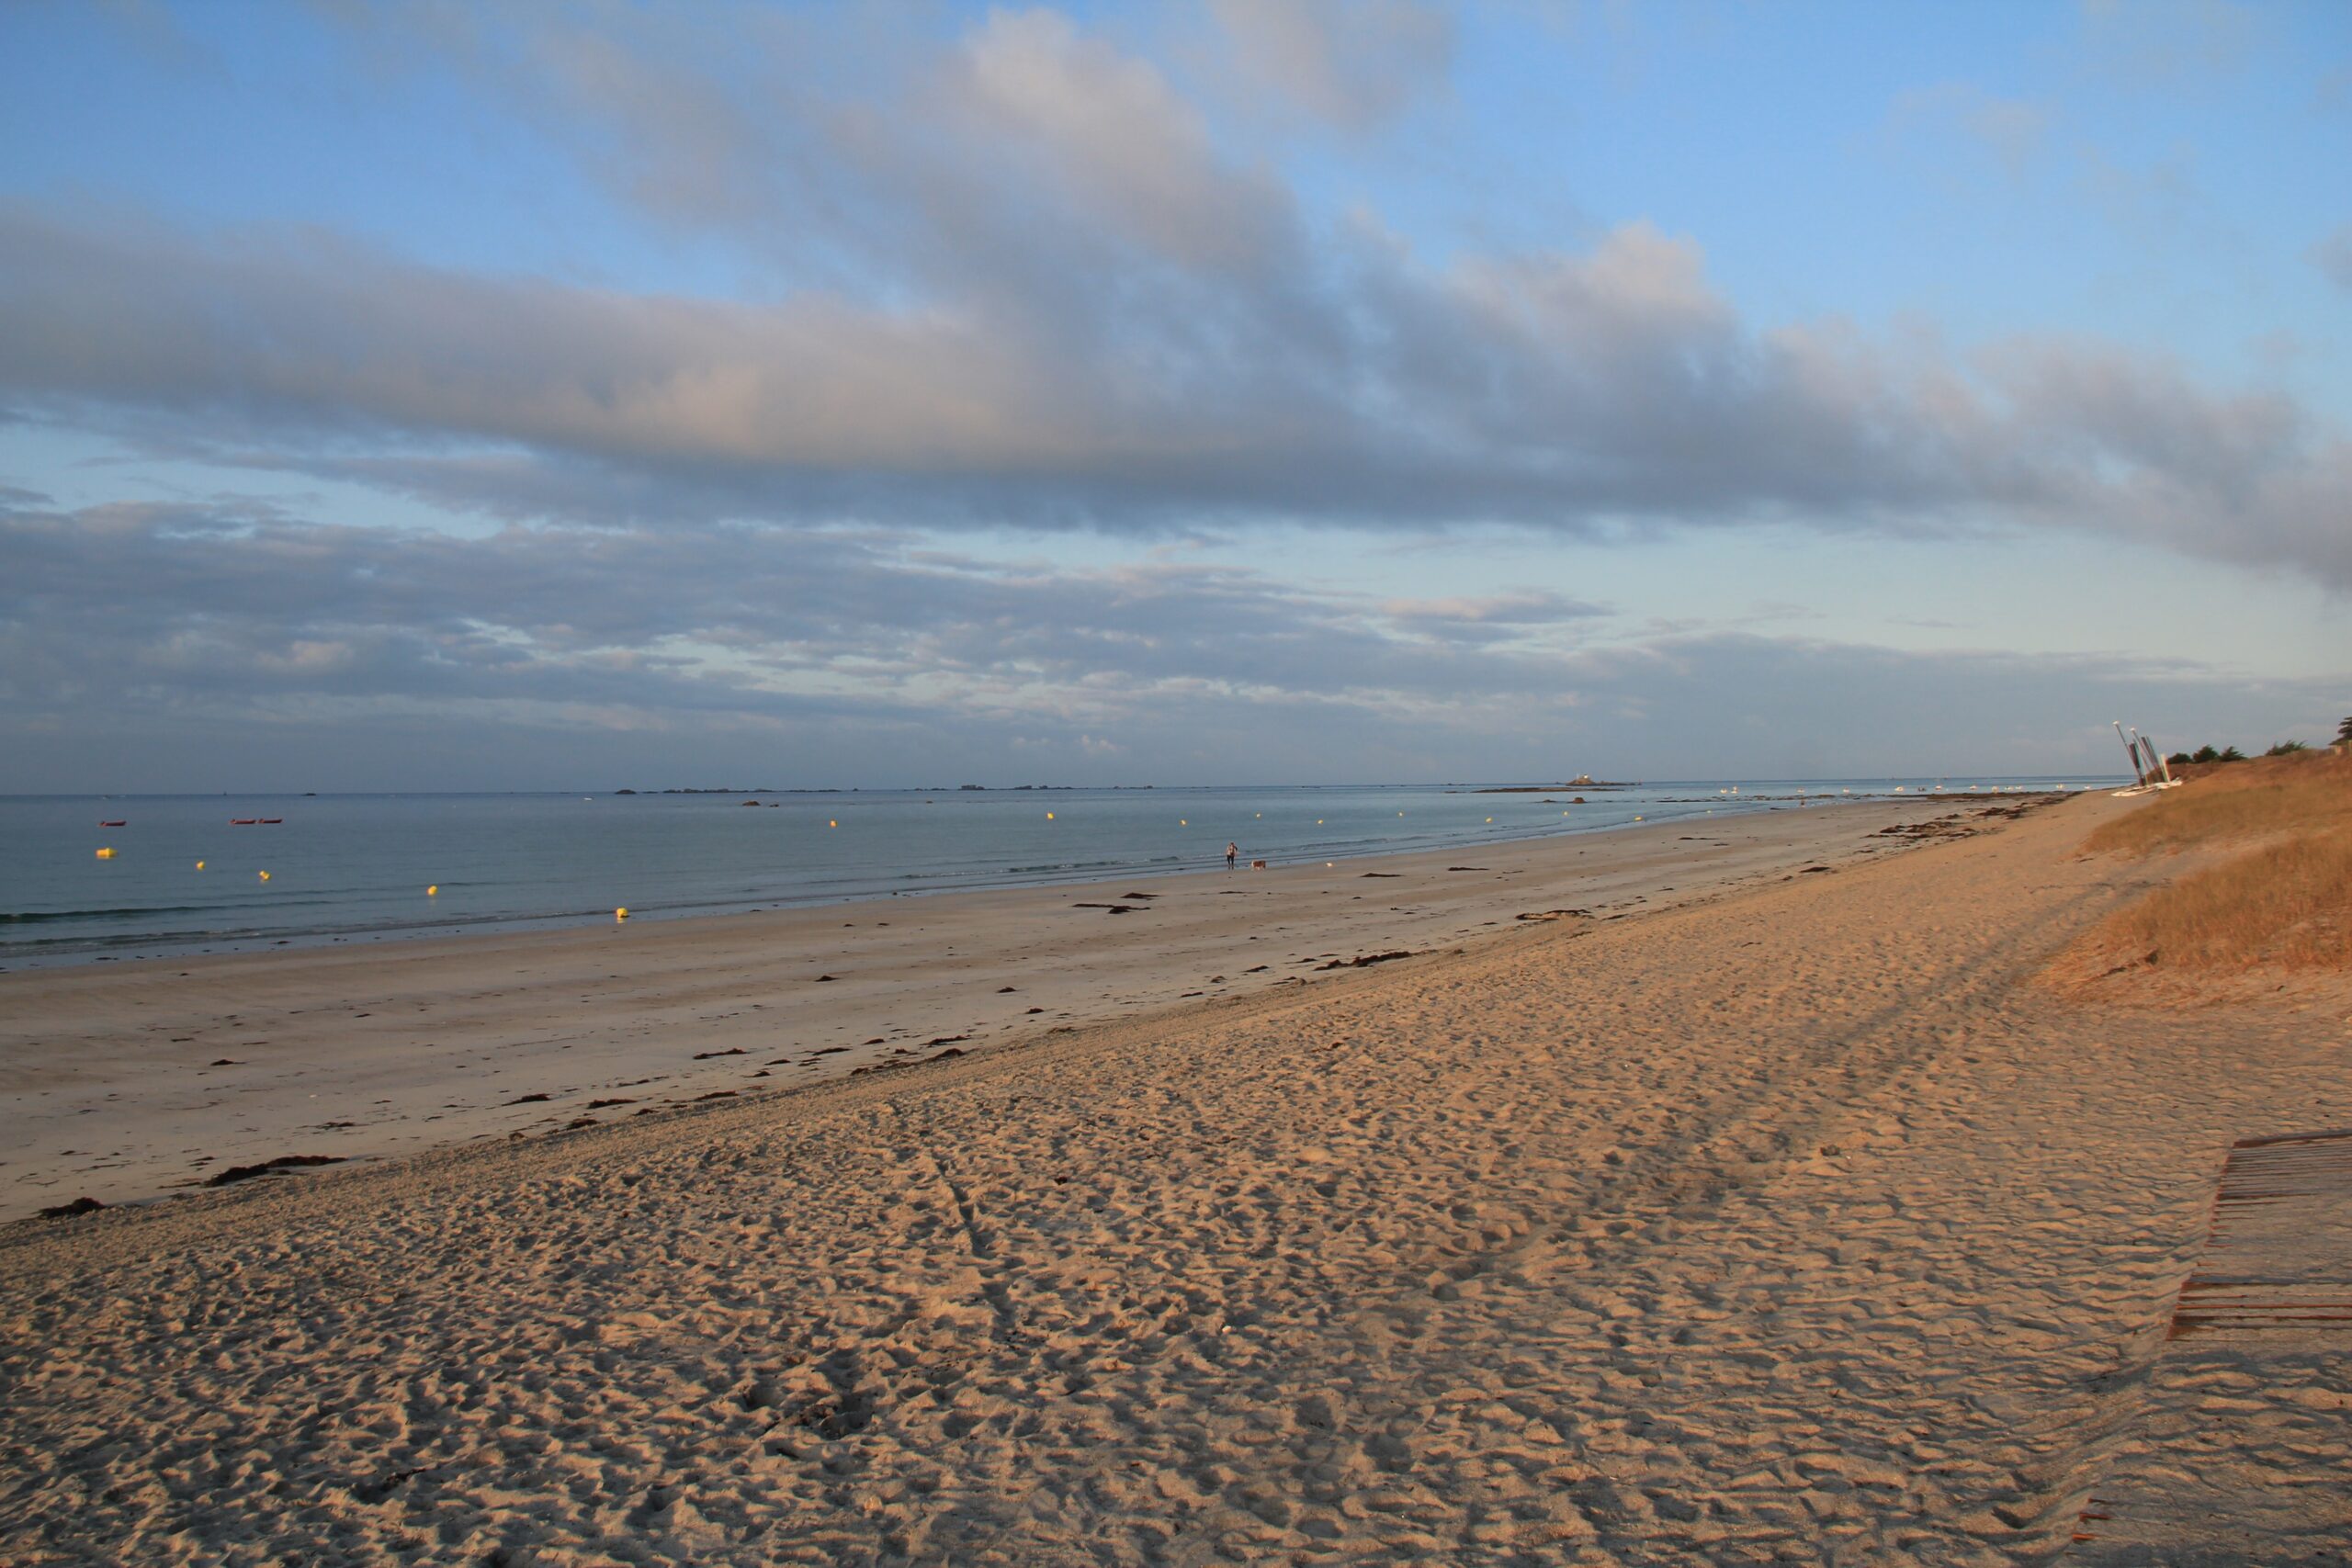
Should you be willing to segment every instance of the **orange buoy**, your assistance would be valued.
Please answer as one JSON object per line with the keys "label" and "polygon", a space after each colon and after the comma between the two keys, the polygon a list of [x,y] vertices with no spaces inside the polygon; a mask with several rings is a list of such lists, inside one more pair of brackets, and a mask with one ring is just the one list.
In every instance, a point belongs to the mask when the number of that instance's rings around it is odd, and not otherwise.
{"label": "orange buoy", "polygon": [[100,847],[95,852],[95,858],[105,860],[115,858],[116,852],[110,847]]}

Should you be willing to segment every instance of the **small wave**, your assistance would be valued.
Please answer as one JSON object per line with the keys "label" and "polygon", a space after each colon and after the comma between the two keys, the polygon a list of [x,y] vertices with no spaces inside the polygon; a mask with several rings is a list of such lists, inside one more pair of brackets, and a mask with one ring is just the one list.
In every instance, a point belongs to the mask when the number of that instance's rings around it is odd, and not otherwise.
{"label": "small wave", "polygon": [[196,906],[172,906],[99,908],[51,911],[0,911],[0,927],[14,925],[30,925],[222,912],[228,906],[209,904]]}

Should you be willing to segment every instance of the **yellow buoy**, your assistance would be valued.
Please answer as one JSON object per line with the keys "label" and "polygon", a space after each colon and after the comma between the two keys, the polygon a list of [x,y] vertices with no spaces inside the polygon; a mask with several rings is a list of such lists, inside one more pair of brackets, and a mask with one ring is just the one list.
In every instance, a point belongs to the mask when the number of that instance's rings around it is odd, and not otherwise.
{"label": "yellow buoy", "polygon": [[1055,813],[1051,811],[1046,812],[1046,818],[1050,821],[1055,819]]}
{"label": "yellow buoy", "polygon": [[426,890],[426,897],[434,897],[437,896],[437,885],[429,885]]}
{"label": "yellow buoy", "polygon": [[200,872],[206,868],[206,861],[199,860],[195,863],[195,869]]}
{"label": "yellow buoy", "polygon": [[115,857],[115,850],[110,847],[101,847],[95,852],[96,857],[99,859],[111,859]]}
{"label": "yellow buoy", "polygon": [[1638,822],[1644,819],[1642,816],[1637,815],[1634,819]]}
{"label": "yellow buoy", "polygon": [[1180,819],[1180,826],[1188,826],[1188,819]]}
{"label": "yellow buoy", "polygon": [[271,874],[267,870],[263,870],[258,872],[259,880],[266,882],[270,880]]}
{"label": "yellow buoy", "polygon": [[1493,820],[1492,817],[1488,817],[1484,820],[1490,825]]}
{"label": "yellow buoy", "polygon": [[628,909],[625,907],[619,907],[615,909],[615,917],[616,920],[625,920],[628,915]]}

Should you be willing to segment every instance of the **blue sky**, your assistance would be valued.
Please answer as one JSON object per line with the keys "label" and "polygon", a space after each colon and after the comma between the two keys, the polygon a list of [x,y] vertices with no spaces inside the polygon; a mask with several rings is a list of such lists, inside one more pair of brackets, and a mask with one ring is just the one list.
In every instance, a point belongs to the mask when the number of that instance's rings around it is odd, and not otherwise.
{"label": "blue sky", "polygon": [[2182,742],[2324,739],[2352,697],[2352,12],[2338,5],[1645,6],[1202,3],[1161,7],[29,5],[0,10],[0,789],[516,787],[729,778],[803,784],[1041,780],[1077,783],[2048,771],[2110,766],[2116,716]]}

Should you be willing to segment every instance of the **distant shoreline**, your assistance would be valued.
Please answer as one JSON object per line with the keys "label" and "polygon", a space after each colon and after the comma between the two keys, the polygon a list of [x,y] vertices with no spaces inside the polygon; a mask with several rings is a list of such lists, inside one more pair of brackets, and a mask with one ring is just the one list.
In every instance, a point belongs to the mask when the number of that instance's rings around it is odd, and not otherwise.
{"label": "distant shoreline", "polygon": [[1422,783],[1027,784],[967,786],[959,784],[720,787],[682,786],[635,788],[568,787],[358,790],[236,789],[185,791],[130,790],[0,791],[0,802],[85,800],[349,799],[516,797],[657,797],[666,795],[929,795],[1101,792],[1198,792],[1423,790],[1473,793],[1536,793],[1577,787],[1715,788],[1724,786],[1850,786],[1861,784],[1894,783],[1933,789],[1955,781],[2011,785],[2059,783],[2120,787],[2132,782],[2128,774],[2044,772],[2009,774],[1910,773],[1809,777],[1675,777],[1575,784],[1498,784],[1459,780]]}

